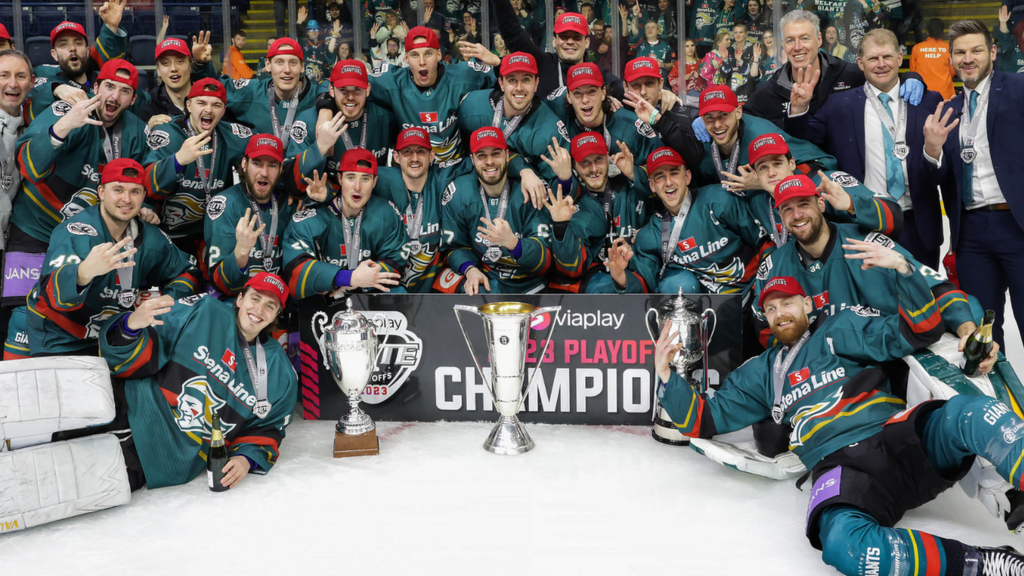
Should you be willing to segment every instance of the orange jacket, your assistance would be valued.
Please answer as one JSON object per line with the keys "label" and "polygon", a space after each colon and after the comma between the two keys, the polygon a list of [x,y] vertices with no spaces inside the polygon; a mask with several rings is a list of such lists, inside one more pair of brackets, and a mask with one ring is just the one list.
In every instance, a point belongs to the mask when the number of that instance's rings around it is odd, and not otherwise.
{"label": "orange jacket", "polygon": [[228,47],[228,51],[225,58],[223,66],[223,73],[228,75],[233,79],[251,79],[253,76],[253,72],[247,64],[242,53],[233,45]]}
{"label": "orange jacket", "polygon": [[929,90],[939,92],[945,100],[954,97],[954,88],[952,79],[955,73],[950,60],[949,49],[949,44],[943,40],[928,38],[927,40],[914,46],[910,58],[910,71],[920,74]]}

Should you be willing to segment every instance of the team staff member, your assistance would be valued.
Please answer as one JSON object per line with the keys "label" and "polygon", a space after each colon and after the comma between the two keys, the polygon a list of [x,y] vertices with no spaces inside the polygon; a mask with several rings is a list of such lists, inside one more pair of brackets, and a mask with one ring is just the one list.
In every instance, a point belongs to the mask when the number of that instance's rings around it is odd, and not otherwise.
{"label": "team staff member", "polygon": [[404,130],[399,134],[392,159],[398,167],[378,167],[378,179],[373,193],[389,200],[397,207],[402,217],[409,241],[408,258],[401,284],[409,293],[429,293],[438,276],[438,270],[441,265],[441,202],[447,185],[457,177],[471,170],[471,165],[460,158],[447,162],[444,166],[433,163],[434,155],[426,130],[417,126]]}
{"label": "team staff member", "polygon": [[[923,157],[929,130],[933,130],[932,113],[941,107],[942,98],[937,92],[927,91],[920,106],[909,106],[898,97],[901,84],[897,75],[903,57],[895,35],[890,30],[876,29],[867,33],[861,40],[857,62],[867,80],[864,85],[835,95],[813,116],[807,113],[811,94],[808,85],[794,84],[789,116],[785,123],[788,132],[800,138],[805,138],[835,157],[843,169],[875,193],[894,198],[903,213],[903,230],[893,237],[919,261],[934,269],[939,266],[939,249],[943,241],[942,218],[938,194],[939,170]],[[937,133],[939,147],[945,140],[948,129]]]}
{"label": "team staff member", "polygon": [[601,134],[594,132],[586,132],[574,137],[568,152],[555,144],[550,153],[550,162],[560,181],[572,181],[568,189],[560,185],[555,193],[551,193],[546,206],[551,216],[553,233],[552,248],[556,274],[549,284],[552,289],[580,293],[615,293],[610,271],[613,264],[609,259],[609,251],[618,239],[632,240],[649,219],[646,198],[650,193],[636,187],[637,181],[627,176],[635,167],[623,154],[618,156],[620,175],[609,178],[610,161],[607,147]]}
{"label": "team staff member", "polygon": [[503,134],[498,128],[484,127],[470,135],[470,147],[475,173],[459,177],[448,185],[441,200],[445,245],[450,248],[445,260],[447,266],[435,286],[441,291],[450,293],[461,292],[472,295],[485,291],[496,294],[537,293],[545,286],[545,276],[551,264],[550,241],[550,219],[547,212],[518,201],[520,183],[508,176],[509,150]]}
{"label": "team staff member", "polygon": [[148,94],[149,100],[138,114],[150,129],[160,124],[170,122],[172,118],[181,115],[187,115],[186,102],[194,82],[202,78],[216,78],[216,71],[211,63],[212,48],[209,44],[210,31],[199,33],[199,38],[194,39],[195,60],[185,41],[177,38],[167,38],[157,46],[155,51],[157,76],[161,79],[159,85],[152,88]]}
{"label": "team staff member", "polygon": [[724,192],[719,184],[695,190],[689,190],[691,175],[677,152],[666,146],[653,151],[647,159],[651,188],[662,202],[664,210],[653,215],[647,224],[640,230],[632,247],[623,238],[617,239],[610,250],[609,267],[616,291],[623,292],[675,293],[681,287],[685,293],[705,292],[725,294],[744,292],[753,278],[757,265],[757,254],[762,241],[761,230],[738,197]]}
{"label": "team staff member", "polygon": [[480,90],[469,93],[462,101],[458,110],[458,125],[464,139],[468,142],[470,134],[483,127],[494,127],[502,130],[513,156],[510,160],[510,171],[522,180],[540,178],[550,186],[557,186],[555,175],[541,157],[555,139],[568,145],[568,134],[564,124],[536,95],[538,69],[534,58],[525,52],[515,52],[504,57],[500,69],[499,86],[491,90]]}
{"label": "team staff member", "polygon": [[[340,193],[325,206],[296,212],[285,231],[284,246],[285,277],[289,279],[290,294],[299,300],[317,294],[339,295],[355,289],[404,292],[398,285],[404,269],[409,248],[405,227],[398,209],[387,199],[372,194],[377,178],[377,162],[372,152],[358,148],[349,151],[342,157],[339,176]],[[311,186],[310,196],[319,198],[328,195],[324,181],[318,179]]]}
{"label": "team staff member", "polygon": [[949,103],[954,115],[960,113],[959,122],[940,149],[932,144],[925,150],[926,158],[937,160],[946,171],[942,202],[950,221],[951,247],[956,257],[956,270],[960,288],[978,299],[983,309],[997,311],[994,332],[994,339],[1003,346],[1003,311],[1005,307],[1005,295],[1008,289],[1019,329],[1024,327],[1024,198],[1018,191],[1024,180],[1024,170],[1015,153],[1017,140],[1024,129],[1024,77],[992,70],[996,51],[987,27],[977,20],[962,20],[950,26],[952,62],[964,84],[964,92]]}
{"label": "team staff member", "polygon": [[348,150],[355,148],[364,148],[374,153],[380,166],[386,164],[389,152],[398,134],[398,127],[393,115],[379,105],[367,101],[371,89],[365,64],[357,60],[341,60],[331,70],[329,93],[320,95],[317,101],[318,126],[330,121],[341,111],[347,128],[327,158],[327,169],[332,175],[337,172],[341,156]]}
{"label": "team staff member", "polygon": [[233,489],[250,473],[261,475],[270,471],[280,455],[280,448],[297,399],[297,377],[283,348],[269,336],[286,303],[287,290],[281,277],[261,273],[250,280],[243,292],[232,302],[223,302],[211,297],[192,297],[175,301],[168,294],[146,302],[136,311],[115,316],[105,326],[99,347],[114,376],[127,379],[125,397],[131,440],[122,443],[125,452],[131,488],[156,488],[187,483],[205,471],[214,411],[219,416],[224,437],[230,456],[222,483]]}
{"label": "team staff member", "polygon": [[157,284],[163,293],[176,298],[193,294],[199,284],[194,259],[174,246],[158,228],[137,219],[145,197],[142,165],[125,157],[106,164],[98,190],[99,204],[89,207],[64,222],[54,230],[39,281],[29,296],[28,330],[30,349],[33,356],[96,354],[101,325],[111,316],[122,310],[134,310],[140,290]]}
{"label": "team staff member", "polygon": [[785,346],[773,347],[732,373],[714,396],[700,395],[668,367],[679,348],[672,326],[667,326],[656,344],[655,363],[659,399],[683,434],[693,437],[709,437],[735,430],[769,417],[792,426],[790,447],[810,471],[814,483],[808,508],[806,534],[813,547],[822,551],[822,560],[845,575],[904,573],[997,576],[1024,571],[1024,557],[1004,549],[978,548],[915,530],[893,528],[906,511],[929,501],[967,474],[976,454],[993,462],[1002,477],[1014,482],[1024,442],[1019,436],[1002,432],[1024,426],[1008,407],[986,396],[958,396],[946,401],[927,402],[908,410],[904,401],[887,392],[887,381],[879,364],[906,356],[937,341],[942,332],[937,307],[922,278],[899,253],[871,243],[853,256],[869,266],[893,269],[899,303],[898,315],[879,316],[877,311],[860,307],[831,316],[820,315],[813,323],[807,318],[814,304],[794,278],[780,277],[760,295],[774,334]]}

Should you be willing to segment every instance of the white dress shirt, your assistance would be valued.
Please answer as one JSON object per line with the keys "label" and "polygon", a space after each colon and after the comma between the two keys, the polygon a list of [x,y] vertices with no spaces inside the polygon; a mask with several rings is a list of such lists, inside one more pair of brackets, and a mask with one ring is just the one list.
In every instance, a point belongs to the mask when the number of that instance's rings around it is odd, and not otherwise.
{"label": "white dress shirt", "polygon": [[[886,155],[892,155],[892,149],[885,149],[884,142],[884,134],[885,128],[876,110],[869,100],[865,99],[864,123],[865,147],[865,172],[864,185],[876,194],[884,194],[889,196],[886,165]],[[901,161],[904,180],[904,193],[897,201],[904,212],[913,208],[910,197],[907,158]],[[893,88],[887,92],[891,99],[889,106],[892,111],[894,124],[898,117],[898,107],[900,103],[900,83],[898,79]],[[882,91],[866,82],[863,89],[877,95]],[[910,104],[903,103],[904,107]]]}
{"label": "white dress shirt", "polygon": [[[973,163],[973,200],[967,208],[969,210],[988,205],[1006,202],[997,180],[992,160],[987,130],[987,116],[990,106],[986,106],[984,110],[980,109],[981,98],[991,90],[991,72],[988,77],[981,81],[975,89],[979,93],[978,98],[979,107],[976,111],[978,125],[974,145],[977,156]],[[972,91],[965,86],[964,91],[965,102],[969,102],[970,95]],[[960,130],[964,130],[965,119],[961,119]]]}

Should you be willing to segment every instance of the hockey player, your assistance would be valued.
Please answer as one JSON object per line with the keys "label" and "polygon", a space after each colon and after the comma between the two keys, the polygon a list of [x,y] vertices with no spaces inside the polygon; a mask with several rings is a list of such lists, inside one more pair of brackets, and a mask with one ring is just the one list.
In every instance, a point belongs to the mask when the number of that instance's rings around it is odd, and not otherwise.
{"label": "hockey player", "polygon": [[405,40],[407,68],[392,69],[384,66],[376,77],[371,78],[372,89],[368,97],[370,101],[379,104],[393,113],[401,129],[416,126],[423,126],[431,136],[436,161],[443,162],[461,156],[462,146],[457,121],[459,102],[469,92],[495,86],[495,75],[490,65],[468,62],[450,65],[440,64],[441,52],[437,34],[429,28],[418,26],[410,30]]}
{"label": "hockey player", "polygon": [[445,260],[448,270],[444,270],[436,285],[439,290],[450,293],[461,292],[471,295],[484,291],[496,294],[537,293],[545,286],[545,276],[551,263],[550,244],[550,219],[547,210],[538,210],[531,205],[515,201],[519,194],[520,183],[508,176],[508,148],[502,130],[485,126],[470,135],[470,147],[475,173],[461,176],[448,185],[441,200],[445,242],[451,249]]}
{"label": "hockey player", "polygon": [[[639,186],[644,189],[648,188],[647,171],[642,169],[643,161],[657,148],[664,145],[650,125],[640,121],[632,111],[623,109],[613,112],[600,72],[594,64],[584,63],[573,66],[569,71],[566,94],[556,102],[555,112],[566,124],[570,139],[584,132],[594,131],[602,134],[609,150],[616,150],[633,155],[636,166],[635,177],[640,180]],[[619,169],[611,169],[611,176],[617,175]]]}
{"label": "hockey player", "polygon": [[193,37],[194,58],[186,42],[178,38],[167,38],[155,48],[156,70],[160,83],[148,92],[149,102],[145,104],[138,115],[151,129],[158,125],[171,122],[172,118],[181,115],[187,115],[186,102],[194,82],[204,78],[216,78],[216,71],[211,63],[212,48],[209,44],[210,31],[200,32],[198,37]]}
{"label": "hockey player", "polygon": [[552,222],[552,251],[556,275],[549,284],[552,289],[580,293],[615,293],[610,271],[625,272],[612,267],[618,262],[609,260],[609,252],[619,239],[631,242],[649,219],[646,198],[650,192],[636,188],[636,179],[630,179],[634,167],[631,161],[622,154],[616,156],[621,174],[612,178],[608,176],[610,161],[607,148],[601,133],[585,132],[574,138],[568,152],[555,143],[550,149],[551,164],[560,181],[571,181],[569,186],[559,185],[557,192],[550,195],[547,206]]}
{"label": "hockey player", "polygon": [[[762,119],[743,114],[743,108],[739,104],[733,91],[726,86],[711,86],[701,93],[698,112],[713,141],[704,144],[705,156],[693,175],[697,184],[701,186],[714,183],[721,183],[729,190],[739,192],[749,188],[757,188],[756,177],[748,167],[747,144],[763,134],[779,132],[775,125]],[[817,162],[823,170],[837,170],[836,160],[811,144],[788,135],[784,135],[795,157],[801,163]],[[736,178],[729,178],[726,174],[732,174]]]}
{"label": "hockey player", "polygon": [[51,46],[51,56],[58,65],[37,65],[34,70],[36,87],[31,93],[28,120],[33,121],[36,116],[46,111],[56,100],[61,99],[72,105],[89,97],[87,93],[93,89],[98,73],[105,63],[112,59],[124,58],[127,52],[128,40],[127,32],[119,27],[127,0],[109,0],[102,5],[99,12],[103,24],[90,50],[85,29],[81,24],[67,21],[61,22],[50,32]]}
{"label": "hockey player", "polygon": [[779,276],[759,296],[775,336],[785,345],[771,348],[732,373],[714,395],[699,394],[668,366],[680,347],[673,326],[667,324],[656,345],[655,362],[658,396],[682,434],[704,438],[733,431],[768,417],[791,425],[790,446],[811,473],[814,484],[808,508],[806,534],[813,547],[822,551],[822,560],[845,574],[918,574],[1000,576],[1024,572],[1024,558],[1008,550],[978,548],[915,530],[892,528],[906,511],[929,501],[965,475],[978,454],[995,464],[1001,476],[1014,483],[1024,446],[1024,438],[1012,431],[1024,427],[1010,408],[986,396],[957,396],[947,401],[926,402],[906,411],[904,401],[887,392],[881,363],[901,358],[936,341],[942,331],[938,308],[923,278],[901,254],[880,244],[855,242],[858,253],[847,255],[892,277],[898,292],[898,314],[883,316],[863,306],[808,320],[814,304],[794,278]]}
{"label": "hockey player", "polygon": [[[408,253],[406,230],[398,210],[389,200],[372,194],[377,178],[377,162],[372,152],[359,148],[347,151],[341,161],[339,181],[340,193],[325,206],[296,212],[285,231],[284,246],[285,277],[289,279],[290,294],[300,300],[316,294],[338,295],[354,289],[405,292],[399,285]],[[310,196],[322,197],[327,194],[326,190],[310,190]],[[315,181],[310,187],[323,187],[323,181]]]}
{"label": "hockey player", "polygon": [[198,274],[194,259],[175,247],[157,227],[143,222],[137,218],[145,197],[143,168],[135,160],[124,158],[112,161],[105,166],[98,190],[99,204],[87,208],[59,225],[52,234],[40,279],[29,296],[28,332],[30,349],[33,356],[96,354],[101,324],[121,310],[134,310],[140,290],[155,284],[160,286],[162,293],[175,297],[190,296],[198,288]]}
{"label": "hockey player", "polygon": [[741,200],[722,191],[720,186],[714,185],[695,190],[689,189],[691,174],[677,152],[666,146],[653,151],[647,159],[651,187],[663,204],[663,212],[654,215],[638,233],[633,247],[620,237],[613,245],[609,257],[609,268],[616,292],[632,292],[675,293],[681,287],[685,293],[707,292],[724,294],[744,292],[753,278],[757,263],[758,248],[762,241],[760,228],[750,216]]}
{"label": "hockey player", "polygon": [[[548,165],[540,159],[555,138],[568,145],[568,133],[563,122],[536,96],[538,71],[535,58],[523,52],[515,52],[504,57],[500,69],[499,86],[491,90],[481,90],[469,93],[463,100],[458,109],[458,124],[463,137],[468,141],[468,136],[478,129],[489,126],[502,130],[512,154],[509,167],[512,174],[524,179],[542,178],[551,188],[557,185],[555,176]],[[534,203],[535,207],[540,208],[540,203]]]}
{"label": "hockey player", "polygon": [[401,284],[408,292],[421,293],[429,292],[437,277],[437,273],[441,258],[441,202],[446,186],[456,178],[472,168],[461,158],[448,161],[444,166],[433,163],[433,152],[426,129],[413,126],[402,131],[398,137],[393,158],[398,168],[382,166],[378,168],[378,179],[373,193],[391,201],[401,213],[409,241],[408,259]]}
{"label": "hockey player", "polygon": [[327,158],[327,169],[333,180],[338,168],[341,156],[347,151],[356,147],[370,150],[376,157],[379,165],[385,165],[391,148],[398,134],[398,127],[393,115],[380,106],[368,101],[370,86],[366,67],[361,61],[348,59],[337,62],[331,71],[329,93],[320,95],[317,100],[318,126],[335,118],[340,111],[348,128]]}
{"label": "hockey player", "polygon": [[831,221],[839,223],[854,223],[865,233],[874,232],[897,237],[902,227],[902,212],[898,204],[886,195],[876,195],[847,172],[823,169],[815,161],[798,165],[783,134],[768,133],[757,137],[750,142],[747,152],[750,168],[757,178],[759,186],[745,190],[743,196],[749,211],[770,234],[777,248],[786,244],[790,234],[782,224],[774,193],[780,181],[796,174],[804,174],[813,181],[822,197],[826,200],[825,215]]}

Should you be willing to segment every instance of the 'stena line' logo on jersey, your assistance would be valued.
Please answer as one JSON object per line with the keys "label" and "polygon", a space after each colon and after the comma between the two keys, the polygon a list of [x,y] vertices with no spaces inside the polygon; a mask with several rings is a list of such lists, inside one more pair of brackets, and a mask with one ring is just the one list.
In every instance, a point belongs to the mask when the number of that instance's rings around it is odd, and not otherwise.
{"label": "'stena line' logo on jersey", "polygon": [[236,357],[232,350],[227,349],[222,357],[221,361],[232,371],[235,371],[237,367]]}
{"label": "'stena line' logo on jersey", "polygon": [[826,291],[812,297],[815,305],[816,309],[820,309],[826,307],[829,303],[829,293],[826,289]]}
{"label": "'stena line' logo on jersey", "polygon": [[810,374],[809,369],[805,367],[800,370],[796,372],[790,373],[788,377],[791,386],[796,386],[805,382],[810,378]]}
{"label": "'stena line' logo on jersey", "polygon": [[776,143],[775,138],[771,136],[768,136],[757,139],[754,143],[752,148],[756,151],[761,147],[768,144],[775,145]]}
{"label": "'stena line' logo on jersey", "polygon": [[420,121],[424,123],[434,123],[438,122],[438,112],[420,112],[419,115]]}
{"label": "'stena line' logo on jersey", "polygon": [[689,237],[689,238],[682,240],[678,242],[678,246],[681,250],[686,251],[696,248],[695,237]]}

